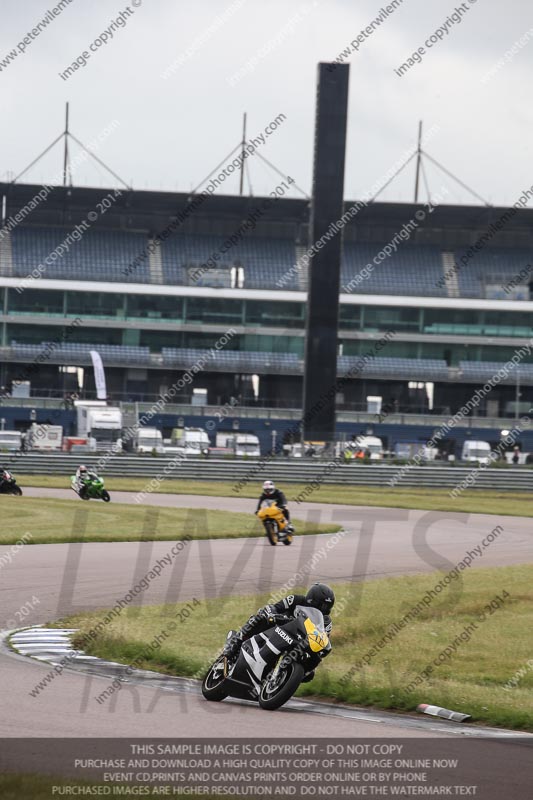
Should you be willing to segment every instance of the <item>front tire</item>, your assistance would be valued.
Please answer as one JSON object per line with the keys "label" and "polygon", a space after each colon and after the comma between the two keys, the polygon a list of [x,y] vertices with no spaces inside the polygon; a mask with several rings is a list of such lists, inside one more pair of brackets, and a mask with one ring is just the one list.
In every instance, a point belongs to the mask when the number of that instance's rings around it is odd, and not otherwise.
{"label": "front tire", "polygon": [[272,673],[266,678],[261,687],[259,698],[259,705],[266,710],[274,710],[280,707],[290,699],[302,681],[305,671],[302,665],[297,662],[290,661],[287,666],[280,669],[277,678],[272,680]]}
{"label": "front tire", "polygon": [[265,522],[266,534],[267,532],[267,537],[271,545],[275,546],[278,542],[278,533],[276,524],[272,520],[268,520]]}
{"label": "front tire", "polygon": [[22,496],[23,494],[22,490],[19,486],[15,485],[16,486],[13,486],[11,491],[13,495],[18,496]]}
{"label": "front tire", "polygon": [[109,493],[108,491],[104,489],[101,496],[103,501],[107,503],[110,502],[111,498]]}
{"label": "front tire", "polygon": [[88,495],[87,488],[85,487],[81,487],[79,491],[79,497],[83,500],[88,500],[90,499]]}
{"label": "front tire", "polygon": [[228,692],[224,690],[225,676],[225,657],[220,657],[210,668],[203,680],[202,685],[202,693],[205,699],[209,701],[221,701],[228,697]]}

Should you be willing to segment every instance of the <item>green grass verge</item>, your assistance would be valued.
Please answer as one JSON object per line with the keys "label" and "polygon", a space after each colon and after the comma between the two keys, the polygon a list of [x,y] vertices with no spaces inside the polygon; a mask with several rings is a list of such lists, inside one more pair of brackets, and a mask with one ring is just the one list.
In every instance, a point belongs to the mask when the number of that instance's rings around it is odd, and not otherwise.
{"label": "green grass verge", "polygon": [[[533,669],[526,667],[515,688],[503,688],[533,656],[529,632],[533,626],[533,565],[466,571],[411,620],[360,668],[355,666],[428,591],[439,581],[441,574],[375,580],[364,583],[335,585],[338,611],[333,613],[332,653],[322,665],[311,683],[302,685],[297,693],[381,708],[413,711],[419,703],[425,702],[469,713],[475,721],[511,728],[533,731],[533,711],[531,700]],[[268,596],[229,597],[203,601],[156,650],[146,647],[181,607],[159,606],[132,609],[111,622],[88,649],[91,654],[128,664],[138,659],[135,665],[175,675],[195,676],[222,646],[228,629],[238,627]],[[79,628],[81,633],[89,631],[106,613],[102,611],[77,615],[60,621],[57,625]],[[409,692],[408,687],[455,640],[457,649]],[[509,593],[501,607],[489,615],[484,606],[505,591]],[[477,624],[465,637],[465,628]],[[478,619],[485,612],[486,620]]]}
{"label": "green grass verge", "polygon": [[[102,783],[92,783],[76,779],[56,778],[40,775],[10,774],[2,774],[0,778],[0,797],[4,800],[50,800],[54,797],[80,797],[97,797],[97,792],[89,793],[90,787],[102,786]],[[141,796],[150,800],[159,800],[163,795],[159,793],[155,794],[151,791],[146,795],[147,784],[130,784],[106,782],[105,786],[114,787],[143,786],[142,794],[123,794],[130,797]],[[86,787],[86,793],[79,795],[53,793],[54,787],[73,787]],[[214,800],[221,795],[207,795],[200,795],[207,800]],[[231,800],[234,796],[224,795]]]}
{"label": "green grass verge", "polygon": [[[533,517],[533,497],[530,493],[517,491],[467,490],[455,499],[449,496],[449,489],[397,487],[399,488],[332,485],[326,484],[306,498],[306,502],[335,503],[359,506],[380,506],[410,509],[418,509]],[[175,480],[164,480],[155,492],[243,498],[258,498],[263,475],[237,493],[233,492],[234,483],[228,482]],[[30,486],[50,488],[70,488],[69,477],[56,476],[16,475],[21,486]],[[106,478],[106,487],[111,491],[140,491],[147,485],[144,478]],[[293,507],[297,508],[293,499],[305,488],[304,484],[286,484],[281,485]]]}
{"label": "green grass verge", "polygon": [[[254,514],[198,509],[155,507],[112,503],[108,504],[59,499],[1,496],[0,545],[15,544],[26,532],[32,535],[26,540],[28,544],[40,544],[87,541],[96,542],[156,540],[180,540],[187,535],[196,539],[257,537],[264,536],[264,529]],[[300,535],[335,532],[340,529],[340,525],[316,523],[294,519],[295,526]]]}

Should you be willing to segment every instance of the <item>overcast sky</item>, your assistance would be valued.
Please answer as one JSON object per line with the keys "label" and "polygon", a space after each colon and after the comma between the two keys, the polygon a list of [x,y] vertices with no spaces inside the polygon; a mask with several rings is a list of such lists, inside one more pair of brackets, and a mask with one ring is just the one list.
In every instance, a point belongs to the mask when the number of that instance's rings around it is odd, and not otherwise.
{"label": "overcast sky", "polygon": [[[130,0],[129,8],[122,0],[74,0],[27,45],[17,46],[59,0],[0,0],[0,65],[12,49],[19,54],[0,70],[0,180],[15,176],[63,130],[65,100],[71,103],[71,131],[85,143],[92,141],[115,119],[119,123],[98,149],[98,155],[135,188],[187,191],[198,185],[240,140],[243,111],[248,112],[248,135],[255,136],[281,112],[287,119],[267,141],[260,152],[309,193],[311,185],[316,69],[317,62],[334,60],[380,12],[387,0]],[[450,0],[404,0],[348,58],[351,65],[345,197],[360,197],[415,146],[419,118],[427,130],[439,126],[425,149],[492,204],[510,204],[533,183],[531,82],[533,53],[533,22],[527,0],[465,0],[461,23],[448,24],[448,33],[430,49],[423,44],[461,4]],[[279,180],[256,156],[249,163],[254,195],[269,193]],[[468,194],[428,164],[427,171],[431,191],[446,187],[448,202],[472,202]],[[37,183],[49,180],[61,169],[62,152],[57,147],[24,178]],[[413,196],[414,164],[381,195],[381,199],[407,201]],[[101,167],[84,164],[74,174],[75,185],[107,186],[116,184]],[[90,44],[124,12],[125,23],[106,44],[91,52]],[[400,78],[394,71],[421,46],[424,57]],[[60,76],[84,50],[90,52],[89,60],[65,81]],[[224,184],[223,193],[239,193],[235,175]],[[500,58],[506,63],[487,77]],[[514,55],[508,52],[524,36]],[[161,74],[175,69],[165,80]]]}

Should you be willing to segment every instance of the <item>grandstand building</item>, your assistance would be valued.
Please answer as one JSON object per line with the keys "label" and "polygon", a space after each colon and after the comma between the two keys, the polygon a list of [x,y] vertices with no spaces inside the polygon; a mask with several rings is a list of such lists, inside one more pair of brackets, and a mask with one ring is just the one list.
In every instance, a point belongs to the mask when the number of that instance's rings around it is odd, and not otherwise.
{"label": "grandstand building", "polygon": [[[90,350],[98,350],[104,362],[110,400],[151,402],[170,388],[225,336],[224,345],[205,360],[191,382],[183,382],[173,402],[192,409],[194,389],[205,389],[209,407],[236,401],[250,419],[262,418],[261,409],[275,409],[280,433],[301,408],[306,306],[309,201],[211,195],[202,204],[184,194],[56,186],[40,198],[41,185],[1,184],[2,226],[0,233],[0,379],[2,415],[17,404],[8,399],[13,386],[29,380],[32,398],[61,397],[72,390],[87,398],[95,396]],[[366,411],[368,397],[380,397],[388,414],[453,414],[522,347],[520,361],[477,406],[473,415],[497,420],[528,409],[533,383],[533,353],[528,350],[533,334],[533,305],[528,281],[533,281],[533,211],[472,206],[347,202],[345,216],[337,371],[342,380],[338,390],[339,430],[351,431],[348,413]],[[387,345],[377,352],[374,343],[388,333]],[[161,416],[161,424],[171,429],[176,420]],[[19,412],[12,424],[26,425]]]}

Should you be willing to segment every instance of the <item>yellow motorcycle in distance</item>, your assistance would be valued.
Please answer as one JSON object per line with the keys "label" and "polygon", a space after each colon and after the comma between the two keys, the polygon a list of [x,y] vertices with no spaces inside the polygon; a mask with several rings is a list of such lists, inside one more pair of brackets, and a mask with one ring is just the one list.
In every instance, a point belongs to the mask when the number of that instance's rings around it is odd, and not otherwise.
{"label": "yellow motorcycle in distance", "polygon": [[278,541],[282,541],[284,545],[291,545],[293,537],[291,532],[284,532],[287,527],[288,523],[281,510],[274,502],[261,508],[257,513],[257,515],[264,525],[267,537],[271,545],[276,545]]}

